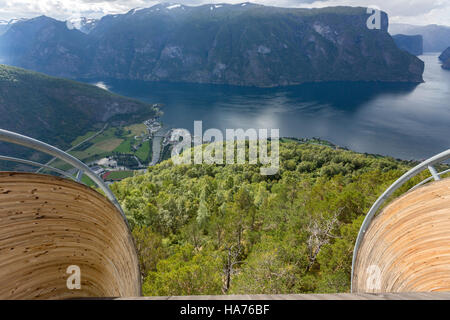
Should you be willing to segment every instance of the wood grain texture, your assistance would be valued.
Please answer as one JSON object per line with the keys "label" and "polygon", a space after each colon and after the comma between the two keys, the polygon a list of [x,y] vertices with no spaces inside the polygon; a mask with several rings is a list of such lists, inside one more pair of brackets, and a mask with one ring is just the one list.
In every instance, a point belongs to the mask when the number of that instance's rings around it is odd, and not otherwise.
{"label": "wood grain texture", "polygon": [[429,292],[450,291],[450,179],[446,179],[434,182],[410,192],[395,200],[384,209],[373,221],[365,235],[358,253],[354,271],[353,292],[367,292],[371,293],[386,292]]}
{"label": "wood grain texture", "polygon": [[[0,299],[65,299],[70,298],[136,296],[140,295],[140,277],[137,257],[132,237],[124,220],[117,208],[101,194],[81,184],[68,180],[46,175],[27,173],[0,172]],[[66,283],[69,276],[66,272],[69,265],[78,265],[81,271],[81,290],[68,290]]]}

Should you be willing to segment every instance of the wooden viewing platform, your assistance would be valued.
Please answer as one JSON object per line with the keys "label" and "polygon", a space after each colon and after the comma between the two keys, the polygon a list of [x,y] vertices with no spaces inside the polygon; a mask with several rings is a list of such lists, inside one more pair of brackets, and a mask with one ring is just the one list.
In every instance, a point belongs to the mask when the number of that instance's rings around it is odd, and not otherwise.
{"label": "wooden viewing platform", "polygon": [[[140,294],[140,275],[137,256],[130,231],[119,211],[107,198],[85,185],[69,180],[47,175],[27,173],[0,172],[0,299],[56,299],[113,296],[135,296]],[[67,280],[70,275],[66,271],[70,265],[77,265],[81,271],[81,290],[71,290],[67,289]]]}
{"label": "wooden viewing platform", "polygon": [[388,205],[372,222],[365,235],[359,250],[354,270],[353,291],[378,293],[385,292],[427,292],[450,291],[450,178],[428,184],[405,194]]}

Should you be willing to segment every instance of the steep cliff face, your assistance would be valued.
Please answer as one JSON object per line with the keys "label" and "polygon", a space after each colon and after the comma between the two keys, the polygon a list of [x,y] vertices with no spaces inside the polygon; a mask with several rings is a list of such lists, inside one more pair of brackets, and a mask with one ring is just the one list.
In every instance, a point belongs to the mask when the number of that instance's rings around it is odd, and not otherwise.
{"label": "steep cliff face", "polygon": [[[394,41],[387,32],[388,24],[387,14],[382,13],[382,30],[368,30],[366,23],[369,16],[364,8],[341,7],[318,9],[293,9],[270,7],[246,3],[237,5],[205,5],[197,7],[161,4],[146,9],[134,10],[122,15],[112,15],[102,18],[88,35],[73,34],[82,44],[82,48],[66,51],[59,59],[68,63],[69,67],[62,70],[62,66],[48,58],[48,53],[44,48],[28,50],[27,59],[16,60],[15,64],[57,75],[88,78],[101,77],[158,81],[209,83],[267,87],[321,81],[387,81],[422,82],[423,62],[408,53],[398,49]],[[51,41],[46,46],[51,52],[60,43]],[[46,61],[46,70],[42,69],[42,60]],[[17,51],[18,56],[24,56]]]}
{"label": "steep cliff face", "polygon": [[396,35],[392,36],[392,37],[399,48],[408,52],[416,56],[424,54],[423,53],[423,37],[420,35],[413,35],[413,36],[398,34],[400,35]]}
{"label": "steep cliff face", "polygon": [[450,48],[449,46],[439,57],[439,58],[443,63],[442,67],[447,70],[450,70]]}

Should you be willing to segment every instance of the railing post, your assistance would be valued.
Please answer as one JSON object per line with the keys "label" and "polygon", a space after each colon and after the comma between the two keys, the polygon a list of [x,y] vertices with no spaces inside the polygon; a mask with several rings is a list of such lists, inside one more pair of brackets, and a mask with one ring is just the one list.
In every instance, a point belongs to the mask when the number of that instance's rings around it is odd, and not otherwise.
{"label": "railing post", "polygon": [[438,173],[434,167],[432,166],[428,166],[428,168],[434,180],[437,181],[441,180],[441,179]]}
{"label": "railing post", "polygon": [[78,182],[81,182],[82,178],[84,174],[84,171],[83,170],[79,170],[77,174],[76,179]]}

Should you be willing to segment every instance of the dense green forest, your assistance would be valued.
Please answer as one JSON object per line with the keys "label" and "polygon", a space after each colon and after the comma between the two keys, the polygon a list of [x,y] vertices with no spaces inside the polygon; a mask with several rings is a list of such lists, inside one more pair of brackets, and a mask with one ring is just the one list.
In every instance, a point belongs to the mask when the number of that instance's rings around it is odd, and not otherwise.
{"label": "dense green forest", "polygon": [[[257,165],[175,165],[169,160],[149,169],[148,173],[124,180],[112,186],[129,219],[137,245],[144,280],[143,291],[145,295],[249,294],[310,293],[347,292],[350,287],[351,258],[355,239],[365,214],[376,199],[391,183],[413,166],[413,163],[380,156],[361,154],[333,147],[284,139],[280,145],[280,170],[276,176],[262,176]],[[400,192],[404,192],[424,175],[410,181]]]}

